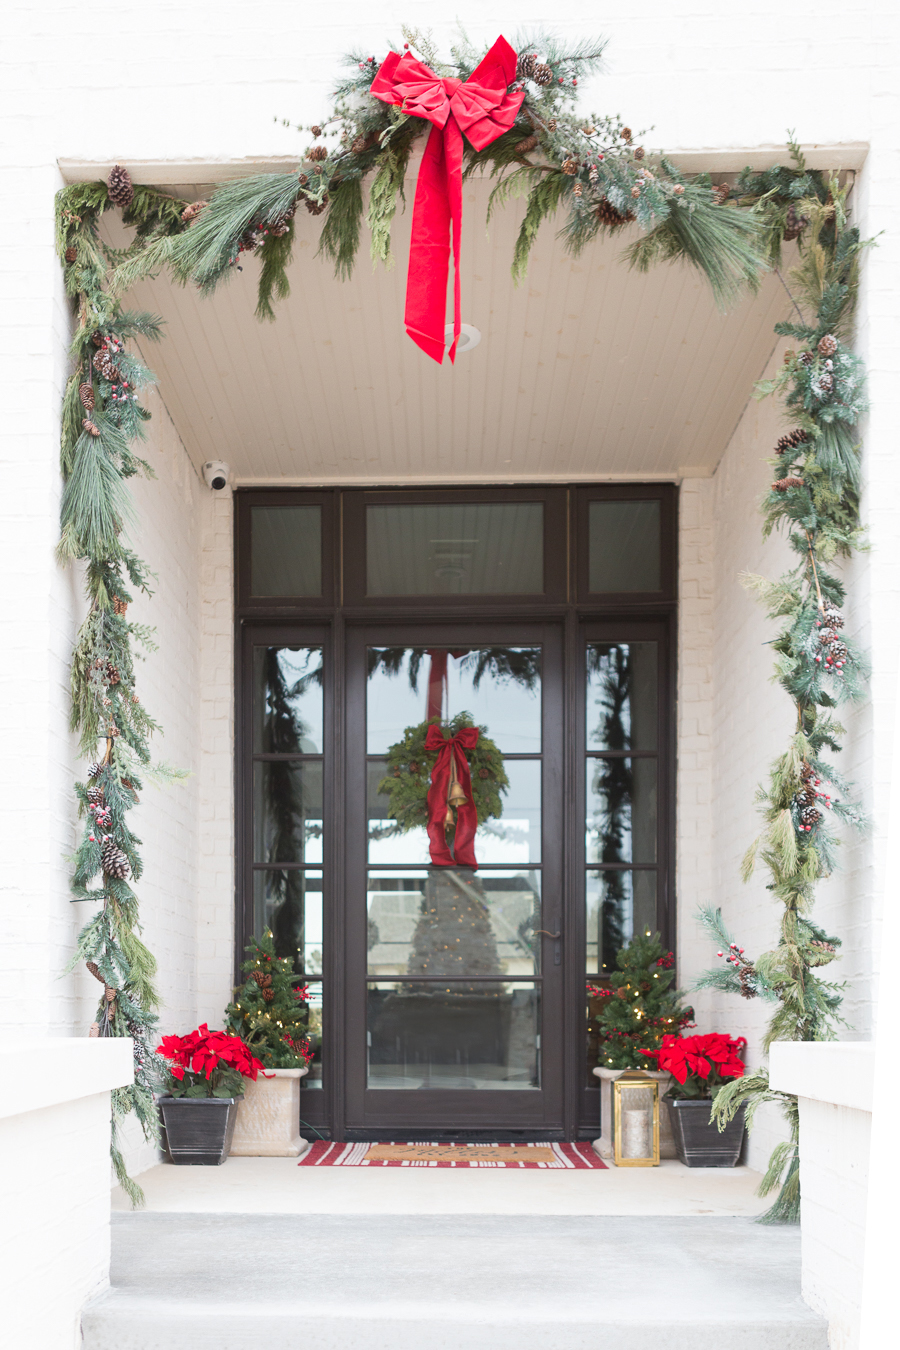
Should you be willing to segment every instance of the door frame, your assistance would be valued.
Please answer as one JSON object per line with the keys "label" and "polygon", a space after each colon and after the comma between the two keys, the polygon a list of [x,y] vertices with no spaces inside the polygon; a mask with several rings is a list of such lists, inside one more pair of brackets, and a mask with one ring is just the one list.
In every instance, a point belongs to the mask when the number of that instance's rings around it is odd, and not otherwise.
{"label": "door frame", "polygon": [[[665,646],[665,685],[660,690],[665,722],[666,777],[660,779],[661,811],[666,817],[665,879],[658,898],[658,923],[664,942],[675,950],[675,828],[678,490],[669,482],[461,488],[457,485],[390,489],[390,499],[405,502],[460,500],[479,501],[545,498],[545,519],[565,522],[564,537],[556,540],[566,556],[564,597],[422,597],[361,602],[357,594],[345,594],[344,559],[360,549],[361,537],[348,529],[358,514],[355,503],[384,498],[384,490],[239,488],[234,493],[235,601],[235,983],[239,983],[243,947],[253,929],[252,901],[247,883],[250,809],[248,762],[253,763],[248,710],[253,688],[247,653],[261,640],[283,645],[323,642],[330,675],[325,684],[325,757],[324,942],[323,1008],[326,1057],[322,1090],[302,1092],[301,1124],[338,1141],[349,1136],[343,1063],[347,1026],[345,989],[346,939],[339,896],[347,894],[344,851],[340,846],[338,804],[345,802],[346,670],[347,637],[360,627],[409,631],[410,627],[490,625],[492,634],[507,628],[533,628],[544,622],[563,634],[563,771],[561,796],[583,808],[584,698],[583,650],[588,631],[602,640],[621,640],[655,622]],[[662,591],[646,595],[593,595],[578,583],[585,555],[586,508],[590,500],[630,500],[657,497],[662,507]],[[584,868],[583,823],[574,809],[568,812],[562,876],[564,914],[563,975],[563,1139],[592,1138],[599,1125],[599,1094],[585,1087],[584,921],[582,883]],[[252,506],[318,502],[322,507],[323,593],[320,598],[253,599],[250,595],[249,513]],[[551,1129],[534,1125],[516,1135],[552,1136]],[[497,1131],[474,1126],[454,1133],[496,1135]],[[547,574],[556,589],[560,575],[558,560]]]}

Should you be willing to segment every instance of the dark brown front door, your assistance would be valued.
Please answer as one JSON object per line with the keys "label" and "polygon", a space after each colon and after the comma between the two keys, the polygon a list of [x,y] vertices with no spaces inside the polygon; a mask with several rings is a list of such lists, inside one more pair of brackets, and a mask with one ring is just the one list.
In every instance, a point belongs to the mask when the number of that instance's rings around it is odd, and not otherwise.
{"label": "dark brown front door", "polygon": [[[552,625],[431,625],[357,629],[349,637],[347,666],[346,875],[347,1126],[351,1131],[473,1128],[562,1130],[562,1104],[562,687],[560,630]],[[379,791],[391,746],[402,740],[406,729],[436,715],[446,721],[464,712],[498,746],[509,782],[500,818],[479,822],[475,840],[476,868],[432,864],[424,827],[401,833],[388,814],[389,797]]]}

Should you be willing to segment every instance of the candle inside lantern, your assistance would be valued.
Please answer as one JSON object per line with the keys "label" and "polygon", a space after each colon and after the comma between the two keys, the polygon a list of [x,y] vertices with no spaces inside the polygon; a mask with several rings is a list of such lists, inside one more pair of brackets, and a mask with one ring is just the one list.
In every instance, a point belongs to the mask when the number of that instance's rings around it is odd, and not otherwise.
{"label": "candle inside lantern", "polygon": [[625,1110],[622,1114],[623,1128],[623,1155],[629,1158],[645,1158],[651,1155],[650,1124],[648,1113],[645,1109],[634,1108]]}

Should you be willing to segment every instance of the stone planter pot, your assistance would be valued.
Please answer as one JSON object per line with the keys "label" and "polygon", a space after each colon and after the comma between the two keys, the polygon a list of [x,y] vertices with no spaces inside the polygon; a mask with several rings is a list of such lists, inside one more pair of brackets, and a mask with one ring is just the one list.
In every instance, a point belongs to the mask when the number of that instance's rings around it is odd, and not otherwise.
{"label": "stone planter pot", "polygon": [[673,1099],[666,1096],[664,1102],[679,1160],[688,1167],[735,1167],[739,1161],[745,1130],[743,1106],[720,1134],[717,1124],[709,1119],[711,1107],[710,1100]]}
{"label": "stone planter pot", "polygon": [[[614,1158],[614,1147],[612,1135],[613,1119],[612,1091],[611,1084],[621,1074],[622,1070],[611,1070],[604,1067],[594,1067],[593,1072],[594,1076],[600,1079],[601,1125],[601,1136],[592,1143],[596,1153],[607,1162]],[[659,1084],[660,1098],[659,1139],[661,1160],[672,1160],[677,1158],[676,1147],[668,1114],[663,1106],[662,1092],[669,1081],[670,1076],[667,1072],[651,1071],[646,1075]]]}
{"label": "stone planter pot", "polygon": [[221,1165],[228,1155],[234,1132],[240,1098],[176,1098],[165,1096],[159,1102],[167,1150],[171,1162],[177,1165]]}
{"label": "stone planter pot", "polygon": [[256,1082],[247,1079],[243,1098],[238,1105],[237,1118],[230,1150],[232,1156],[296,1157],[306,1151],[309,1145],[299,1134],[300,1102],[300,1080],[309,1073],[306,1067],[291,1069],[269,1069],[259,1072]]}

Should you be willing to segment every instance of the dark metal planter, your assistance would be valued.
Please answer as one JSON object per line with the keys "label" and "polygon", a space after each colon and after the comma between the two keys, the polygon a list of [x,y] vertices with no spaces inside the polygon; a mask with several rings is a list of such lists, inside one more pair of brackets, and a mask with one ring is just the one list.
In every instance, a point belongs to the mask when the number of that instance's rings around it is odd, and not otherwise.
{"label": "dark metal planter", "polygon": [[711,1101],[699,1099],[673,1099],[667,1096],[663,1098],[669,1117],[678,1159],[687,1167],[735,1167],[739,1159],[745,1130],[743,1106],[720,1134],[717,1123],[710,1121]]}
{"label": "dark metal planter", "polygon": [[232,1142],[240,1097],[220,1098],[175,1098],[164,1096],[159,1103],[167,1149],[172,1163],[179,1165],[221,1165],[228,1156]]}

